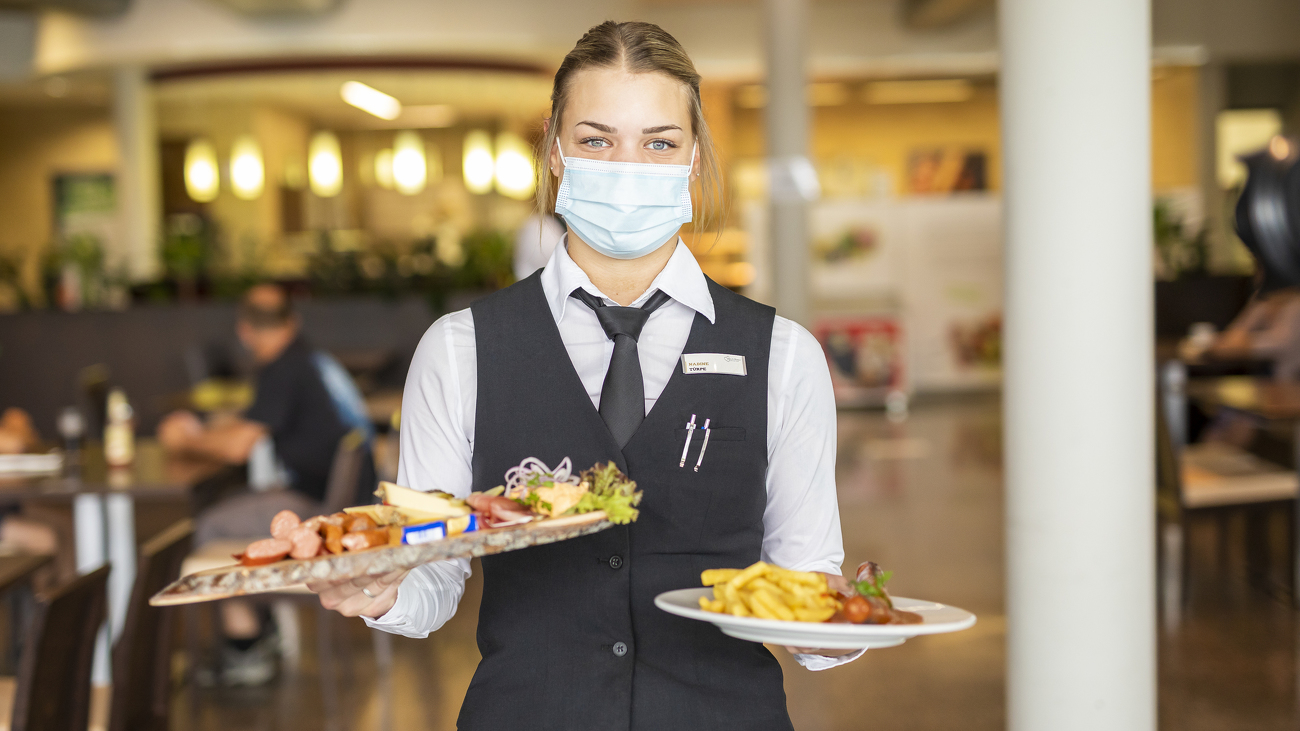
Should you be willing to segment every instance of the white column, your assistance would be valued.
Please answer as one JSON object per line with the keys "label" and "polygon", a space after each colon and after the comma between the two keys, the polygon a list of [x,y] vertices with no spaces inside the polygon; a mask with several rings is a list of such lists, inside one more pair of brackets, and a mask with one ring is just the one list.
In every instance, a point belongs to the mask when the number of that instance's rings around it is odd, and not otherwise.
{"label": "white column", "polygon": [[113,640],[117,640],[122,631],[136,576],[137,553],[135,527],[134,500],[130,495],[110,493],[105,496],[106,532],[105,538],[108,558],[112,566],[108,584],[108,620]]}
{"label": "white column", "polygon": [[113,77],[113,117],[120,158],[116,180],[116,192],[120,223],[120,251],[108,252],[110,266],[125,265],[133,280],[148,279],[156,274],[162,210],[157,127],[153,99],[147,69],[137,66],[116,68]]}
{"label": "white column", "polygon": [[1153,416],[1153,305],[1150,170],[1150,0],[1000,0],[1001,104],[1006,212],[1005,450],[1007,491],[1008,728],[1012,731],[1153,731],[1156,727]]}
{"label": "white column", "polygon": [[[102,495],[95,493],[81,493],[73,499],[76,566],[79,575],[96,570],[106,562],[106,538],[105,505]],[[98,633],[92,669],[92,684],[105,685],[109,683],[111,674],[109,628],[107,622]]]}
{"label": "white column", "polygon": [[817,197],[819,189],[815,172],[807,159],[809,115],[806,93],[806,30],[807,0],[765,0],[767,86],[766,123],[770,197],[769,236],[774,302],[779,314],[808,326],[810,317],[809,270],[809,250],[807,226],[807,202]]}

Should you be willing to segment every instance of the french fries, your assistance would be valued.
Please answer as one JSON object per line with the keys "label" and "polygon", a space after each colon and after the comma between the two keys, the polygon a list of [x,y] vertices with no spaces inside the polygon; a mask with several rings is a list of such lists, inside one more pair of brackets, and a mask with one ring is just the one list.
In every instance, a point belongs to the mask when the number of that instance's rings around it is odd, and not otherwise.
{"label": "french fries", "polygon": [[701,609],[743,617],[754,617],[786,621],[823,622],[831,618],[842,606],[828,586],[825,576],[811,572],[801,572],[770,565],[760,561],[744,569],[712,569],[701,572],[702,585],[713,587],[713,598],[701,597],[699,601]]}

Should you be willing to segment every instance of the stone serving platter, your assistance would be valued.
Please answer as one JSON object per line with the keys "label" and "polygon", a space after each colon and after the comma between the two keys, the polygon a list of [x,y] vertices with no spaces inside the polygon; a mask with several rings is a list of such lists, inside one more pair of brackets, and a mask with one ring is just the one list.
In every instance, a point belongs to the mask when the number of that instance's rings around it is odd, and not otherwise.
{"label": "stone serving platter", "polygon": [[249,567],[238,564],[196,572],[178,579],[150,599],[151,606],[170,606],[219,600],[240,596],[298,589],[310,581],[335,581],[410,569],[426,563],[449,559],[479,557],[588,535],[612,527],[603,510],[585,514],[540,520],[516,526],[480,530],[425,544],[378,548],[301,560],[288,560],[266,565]]}

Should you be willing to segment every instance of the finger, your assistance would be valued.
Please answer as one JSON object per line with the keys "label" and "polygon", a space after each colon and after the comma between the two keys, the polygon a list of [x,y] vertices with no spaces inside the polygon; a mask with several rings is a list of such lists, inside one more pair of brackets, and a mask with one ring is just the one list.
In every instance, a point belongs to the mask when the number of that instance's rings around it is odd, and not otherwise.
{"label": "finger", "polygon": [[372,596],[368,596],[361,590],[340,604],[335,610],[347,616],[359,616],[363,615],[373,618],[383,615],[392,607],[396,599],[396,585],[391,585],[381,590],[377,588],[368,588]]}
{"label": "finger", "polygon": [[317,593],[322,606],[328,609],[335,609],[354,596],[360,594],[360,588],[349,585],[335,585]]}
{"label": "finger", "polygon": [[318,594],[329,590],[348,585],[352,582],[349,578],[344,580],[324,580],[307,582],[306,587],[311,591]]}
{"label": "finger", "polygon": [[386,589],[390,586],[398,584],[409,574],[409,570],[400,570],[374,577],[374,582],[380,589]]}
{"label": "finger", "polygon": [[395,604],[398,585],[408,572],[404,571],[395,571],[383,575],[371,577],[358,577],[341,583],[342,585],[322,595],[322,605],[346,616],[355,616],[364,615],[373,618],[384,615]]}

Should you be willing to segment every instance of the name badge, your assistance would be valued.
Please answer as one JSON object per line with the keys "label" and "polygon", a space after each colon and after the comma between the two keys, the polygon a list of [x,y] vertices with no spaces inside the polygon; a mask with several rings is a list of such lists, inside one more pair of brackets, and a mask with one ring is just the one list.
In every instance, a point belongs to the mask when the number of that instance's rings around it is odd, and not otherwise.
{"label": "name badge", "polygon": [[708,373],[723,374],[743,376],[747,375],[745,360],[745,356],[716,353],[698,353],[681,355],[683,373],[688,374]]}

